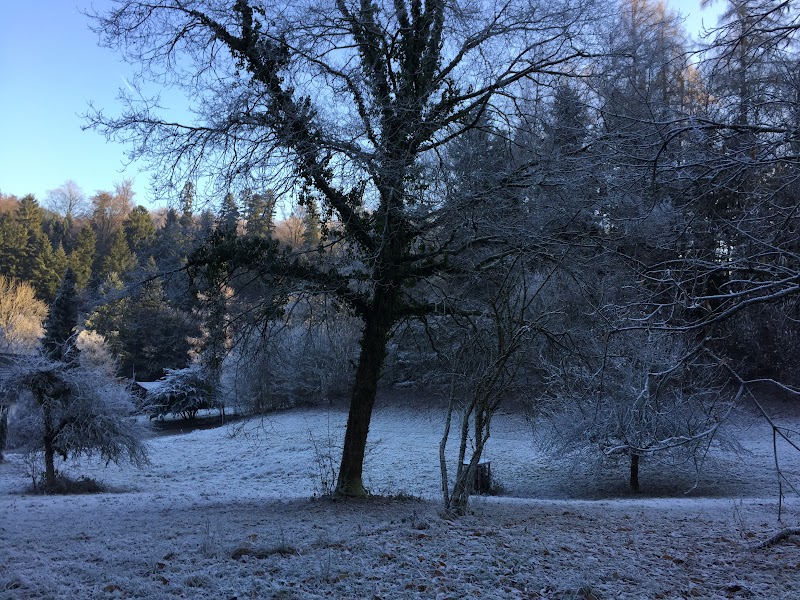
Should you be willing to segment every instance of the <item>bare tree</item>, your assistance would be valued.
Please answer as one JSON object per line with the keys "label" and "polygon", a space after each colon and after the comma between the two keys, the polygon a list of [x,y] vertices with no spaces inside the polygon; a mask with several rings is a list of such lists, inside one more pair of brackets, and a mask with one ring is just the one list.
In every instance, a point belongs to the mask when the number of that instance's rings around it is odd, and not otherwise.
{"label": "bare tree", "polygon": [[125,180],[115,184],[115,192],[99,191],[90,198],[92,208],[91,215],[92,224],[96,234],[98,247],[105,253],[110,248],[115,232],[122,227],[123,222],[133,208],[132,198],[133,198],[132,180]]}
{"label": "bare tree", "polygon": [[685,223],[673,242],[674,254],[648,264],[645,275],[648,287],[659,290],[654,302],[664,309],[661,314],[680,312],[686,326],[705,331],[752,305],[766,303],[776,306],[798,295],[797,199],[800,138],[800,81],[797,77],[797,58],[794,44],[798,30],[798,11],[791,3],[768,0],[731,1],[720,25],[710,30],[701,70],[715,103],[661,123],[663,135],[651,156],[649,169],[655,184],[670,182]]}
{"label": "bare tree", "polygon": [[[520,395],[523,385],[521,374],[530,365],[531,355],[525,352],[534,337],[550,335],[544,326],[548,316],[532,310],[538,295],[547,285],[549,278],[546,274],[538,277],[524,267],[524,258],[520,256],[507,262],[504,269],[493,269],[494,275],[476,276],[483,281],[473,281],[471,285],[490,290],[488,297],[481,299],[484,311],[465,318],[455,328],[451,322],[447,328],[451,331],[439,352],[446,362],[449,381],[445,425],[439,448],[443,500],[445,512],[457,516],[464,515],[474,486],[475,476],[491,432],[493,418],[501,404],[511,396]],[[458,451],[452,483],[448,466],[447,447],[454,416],[458,430]]]}
{"label": "bare tree", "polygon": [[256,0],[182,2],[173,0],[158,3],[124,0],[106,15],[95,15],[95,25],[103,44],[122,51],[126,59],[141,65],[141,78],[181,87],[196,100],[196,122],[177,124],[158,117],[154,103],[131,96],[127,113],[115,119],[96,111],[89,116],[90,125],[113,137],[133,143],[132,155],[149,158],[161,173],[179,183],[201,172],[216,174],[223,190],[240,175],[265,181],[272,190],[310,190],[319,198],[323,223],[335,217],[350,253],[348,262],[313,260],[307,253],[280,252],[274,243],[237,242],[239,252],[206,252],[194,258],[198,264],[223,255],[293,283],[293,289],[336,294],[364,323],[337,488],[340,494],[363,495],[362,469],[372,409],[392,327],[401,318],[434,310],[419,292],[428,277],[446,271],[449,258],[484,240],[447,234],[454,221],[441,218],[436,184],[424,185],[417,177],[443,146],[473,128],[491,105],[512,107],[509,97],[523,82],[571,70],[586,51],[580,38],[591,5],[589,1],[482,3],[430,1],[313,0],[276,8]]}
{"label": "bare tree", "polygon": [[48,190],[45,202],[45,206],[62,216],[70,223],[75,219],[86,215],[88,208],[88,202],[85,194],[78,184],[72,180],[68,180],[61,185],[51,190]]}
{"label": "bare tree", "polygon": [[711,446],[719,443],[737,449],[735,442],[726,435],[723,427],[741,395],[728,385],[727,373],[700,348],[689,347],[681,334],[634,329],[583,338],[582,362],[575,361],[564,375],[568,377],[557,403],[554,424],[560,442],[552,447],[556,454],[584,451],[593,448],[607,459],[623,458],[629,463],[629,485],[632,491],[640,491],[639,467],[642,460],[657,460],[664,464],[691,463],[698,476]]}

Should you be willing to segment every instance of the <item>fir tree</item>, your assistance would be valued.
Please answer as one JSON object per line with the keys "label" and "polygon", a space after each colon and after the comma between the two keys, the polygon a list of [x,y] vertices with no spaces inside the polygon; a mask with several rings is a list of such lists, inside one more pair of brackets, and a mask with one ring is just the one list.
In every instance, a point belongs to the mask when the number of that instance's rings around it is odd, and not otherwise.
{"label": "fir tree", "polygon": [[124,278],[124,276],[136,266],[136,258],[130,249],[123,229],[118,229],[114,235],[114,238],[108,254],[103,261],[101,274],[107,278],[111,273],[115,273]]}
{"label": "fir tree", "polygon": [[273,229],[273,216],[276,202],[276,198],[272,192],[268,192],[264,194],[253,193],[246,197],[247,201],[244,205],[246,212],[247,221],[246,226],[246,234],[259,237],[270,237]]}
{"label": "fir tree", "polygon": [[63,269],[59,273],[55,255],[48,239],[43,235],[43,240],[37,240],[29,247],[31,263],[26,278],[33,285],[37,292],[37,296],[46,302],[52,301],[59,286]]}
{"label": "fir tree", "polygon": [[191,217],[195,198],[195,186],[191,181],[187,181],[180,195],[180,207],[182,214]]}
{"label": "fir tree", "polygon": [[76,279],[76,287],[81,290],[87,287],[92,275],[92,266],[94,262],[96,251],[96,237],[93,229],[89,226],[85,226],[78,232],[74,249],[69,256],[68,263],[70,268],[74,271]]}
{"label": "fir tree", "polygon": [[10,277],[20,279],[22,270],[23,256],[20,249],[24,248],[27,242],[27,236],[26,231],[22,225],[17,220],[12,213],[7,213],[0,216],[0,274]]}
{"label": "fir tree", "polygon": [[77,353],[75,342],[75,332],[78,320],[78,305],[75,273],[71,268],[67,268],[45,323],[45,334],[42,341],[42,347],[45,354],[52,360],[61,361],[71,360]]}
{"label": "fir tree", "polygon": [[204,210],[200,215],[198,225],[198,231],[200,235],[204,238],[211,234],[213,230],[215,219],[213,212],[209,210]]}
{"label": "fir tree", "polygon": [[[45,265],[47,277],[42,283],[46,290],[46,298],[54,298],[62,279],[64,273],[68,265],[68,258],[66,253],[62,244],[58,244],[55,250],[49,255],[49,265]],[[45,251],[45,255],[49,254]]]}
{"label": "fir tree", "polygon": [[316,204],[312,199],[307,199],[303,207],[304,209],[302,217],[303,225],[303,246],[307,248],[315,248],[319,246],[321,238],[320,231],[320,221]]}
{"label": "fir tree", "polygon": [[123,225],[126,237],[131,249],[136,256],[141,260],[149,255],[152,251],[152,247],[155,237],[155,227],[149,212],[146,207],[139,205],[132,210],[128,215]]}
{"label": "fir tree", "polygon": [[220,231],[236,234],[240,217],[240,213],[235,198],[230,192],[225,195],[217,222],[217,226]]}
{"label": "fir tree", "polygon": [[6,274],[30,283],[36,291],[39,298],[49,302],[58,286],[60,274],[53,270],[53,248],[43,229],[44,212],[33,195],[26,195],[20,201],[13,219],[15,224],[8,228],[11,235],[7,240],[4,253],[12,254],[11,267]]}

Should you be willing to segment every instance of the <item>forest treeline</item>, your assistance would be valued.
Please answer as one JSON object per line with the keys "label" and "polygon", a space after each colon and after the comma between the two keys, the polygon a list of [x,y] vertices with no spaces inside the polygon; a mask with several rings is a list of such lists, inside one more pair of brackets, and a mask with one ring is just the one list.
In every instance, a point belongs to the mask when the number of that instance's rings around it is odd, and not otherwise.
{"label": "forest treeline", "polygon": [[99,191],[88,198],[77,183],[71,180],[50,191],[42,203],[33,196],[0,195],[0,328],[3,352],[26,353],[36,347],[47,312],[67,268],[73,269],[84,312],[80,328],[100,336],[117,362],[120,375],[148,382],[163,377],[165,370],[185,367],[192,353],[202,347],[202,309],[198,299],[199,289],[186,273],[187,259],[217,228],[231,228],[245,235],[273,236],[295,247],[312,244],[319,224],[302,209],[291,211],[288,217],[275,220],[275,196],[244,191],[238,199],[228,193],[217,213],[208,208],[193,215],[193,186],[187,183],[180,196],[180,208],[150,210],[135,203],[131,180],[116,184],[114,191]]}
{"label": "forest treeline", "polygon": [[[130,96],[121,117],[90,111],[88,126],[133,145],[130,157],[148,160],[166,189],[182,189],[175,209],[153,214],[132,204],[128,185],[92,197],[84,214],[70,213],[68,184],[53,193],[62,209],[46,212],[32,198],[4,199],[0,238],[3,274],[32,285],[40,301],[50,301],[66,264],[93,300],[82,326],[105,338],[126,376],[171,378],[173,394],[189,400],[203,372],[257,411],[298,400],[350,396],[350,410],[336,488],[340,494],[363,495],[362,470],[371,415],[380,386],[399,386],[439,397],[461,418],[459,459],[452,489],[442,455],[445,503],[461,511],[497,407],[507,397],[523,400],[533,416],[547,415],[561,435],[555,451],[564,453],[588,447],[629,460],[631,487],[638,487],[638,461],[658,453],[696,461],[721,438],[721,424],[758,383],[791,395],[797,385],[798,254],[800,115],[799,13],[793,2],[732,0],[699,45],[688,38],[678,15],[654,0],[523,2],[297,2],[277,16],[257,0],[206,0],[190,10],[181,2],[149,3],[125,0],[112,12],[93,15],[100,43],[117,51],[154,84],[174,86],[197,100],[189,123],[159,119],[157,105]],[[276,205],[295,211],[290,219],[274,222]]]}

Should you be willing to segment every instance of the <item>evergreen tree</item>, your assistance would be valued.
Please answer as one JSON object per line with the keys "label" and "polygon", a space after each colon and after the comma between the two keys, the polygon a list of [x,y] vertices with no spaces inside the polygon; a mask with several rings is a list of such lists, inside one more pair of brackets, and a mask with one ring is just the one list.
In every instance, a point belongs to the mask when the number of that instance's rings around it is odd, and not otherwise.
{"label": "evergreen tree", "polygon": [[6,251],[17,257],[11,263],[11,268],[7,274],[21,280],[31,283],[40,298],[48,302],[52,300],[59,283],[61,274],[54,270],[53,248],[49,239],[43,229],[44,210],[40,206],[33,195],[26,195],[20,201],[13,219],[17,225],[9,228],[11,235],[8,241],[19,246],[6,245]]}
{"label": "evergreen tree", "polygon": [[82,228],[77,234],[75,246],[68,259],[69,267],[74,271],[76,279],[76,285],[78,289],[84,289],[88,284],[92,275],[92,267],[94,262],[96,251],[96,237],[92,228],[87,225]]}
{"label": "evergreen tree", "polygon": [[552,145],[563,155],[568,155],[578,151],[587,133],[588,116],[585,102],[575,88],[567,84],[560,84],[555,89],[548,126],[548,132]]}
{"label": "evergreen tree", "polygon": [[42,341],[42,349],[51,360],[62,361],[71,360],[77,353],[77,348],[75,344],[75,332],[78,320],[78,304],[75,274],[71,268],[67,268],[45,323],[45,334]]}
{"label": "evergreen tree", "polygon": [[152,253],[152,247],[155,237],[155,226],[149,212],[146,207],[139,205],[134,208],[128,215],[123,224],[124,231],[131,250],[141,262]]}
{"label": "evergreen tree", "polygon": [[217,226],[220,231],[236,234],[240,217],[240,212],[233,194],[229,192],[225,196],[222,204],[217,222]]}
{"label": "evergreen tree", "polygon": [[0,274],[10,277],[21,279],[22,266],[23,262],[23,254],[20,250],[25,247],[27,240],[27,235],[25,230],[21,223],[16,219],[14,213],[5,213],[0,216]]}
{"label": "evergreen tree", "polygon": [[192,213],[195,199],[195,185],[190,181],[185,184],[180,196],[180,209],[181,211],[180,220],[181,227],[185,236],[191,236],[195,228],[195,224]]}
{"label": "evergreen tree", "polygon": [[180,207],[182,214],[191,217],[195,198],[195,186],[191,181],[187,181],[180,195]]}
{"label": "evergreen tree", "polygon": [[98,292],[100,301],[98,305],[91,313],[85,323],[85,328],[96,332],[104,338],[113,355],[121,362],[125,360],[124,349],[120,332],[126,318],[127,319],[132,301],[131,297],[120,293],[124,286],[118,274],[113,271],[108,277],[98,288]]}
{"label": "evergreen tree", "polygon": [[118,229],[114,235],[114,239],[108,254],[103,261],[101,273],[104,277],[108,277],[111,273],[115,273],[122,278],[136,266],[136,258],[129,248],[124,229]]}
{"label": "evergreen tree", "polygon": [[245,196],[245,201],[243,205],[246,211],[246,234],[259,237],[270,237],[274,226],[273,217],[276,201],[274,194],[270,191],[263,194],[257,193],[250,193]]}
{"label": "evergreen tree", "polygon": [[56,258],[49,241],[45,236],[43,241],[36,241],[32,247],[37,249],[30,255],[32,260],[31,269],[28,273],[27,280],[31,282],[40,298],[47,302],[51,302],[54,298],[60,283],[61,275],[56,269]]}
{"label": "evergreen tree", "polygon": [[64,273],[68,266],[69,260],[62,244],[59,244],[50,256],[50,263],[48,271],[49,281],[45,284],[47,287],[47,298],[54,298]]}
{"label": "evergreen tree", "polygon": [[198,225],[198,233],[201,239],[208,237],[213,230],[215,221],[214,213],[207,209],[200,214]]}
{"label": "evergreen tree", "polygon": [[44,215],[44,211],[41,207],[33,194],[28,194],[21,199],[18,205],[15,218],[28,232],[36,231],[41,231]]}
{"label": "evergreen tree", "polygon": [[128,371],[135,372],[137,377],[144,380],[154,380],[162,376],[165,369],[173,369],[185,366],[190,347],[189,338],[197,333],[187,314],[170,306],[166,298],[162,282],[157,275],[156,262],[152,258],[148,263],[146,271],[150,276],[140,290],[135,302],[131,305],[128,317],[122,325],[121,334],[128,364]]}
{"label": "evergreen tree", "polygon": [[309,198],[305,202],[302,216],[303,226],[303,246],[310,249],[318,247],[321,239],[320,228],[320,221],[317,207],[315,201]]}
{"label": "evergreen tree", "polygon": [[171,270],[180,265],[180,258],[185,254],[184,247],[184,240],[178,214],[174,208],[170,208],[165,215],[164,225],[156,231],[153,255],[156,259],[160,271],[165,272]]}
{"label": "evergreen tree", "polygon": [[146,280],[134,296],[115,297],[123,285],[114,273],[103,288],[109,301],[97,307],[88,320],[86,326],[104,337],[119,363],[120,371],[127,376],[146,381],[159,379],[167,368],[179,368],[185,365],[189,350],[189,338],[197,335],[196,328],[184,312],[171,306],[167,300],[155,260],[151,256],[145,268]]}

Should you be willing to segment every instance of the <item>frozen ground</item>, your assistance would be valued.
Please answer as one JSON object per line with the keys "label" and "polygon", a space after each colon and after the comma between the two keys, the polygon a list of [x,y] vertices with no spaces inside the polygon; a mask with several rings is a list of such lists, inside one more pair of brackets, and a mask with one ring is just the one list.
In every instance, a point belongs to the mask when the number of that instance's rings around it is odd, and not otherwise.
{"label": "frozen ground", "polygon": [[[373,492],[396,498],[338,502],[315,498],[332,482],[328,469],[337,460],[346,414],[339,408],[296,410],[233,426],[184,434],[155,436],[149,440],[152,464],[143,470],[86,463],[67,465],[69,475],[92,474],[116,491],[94,496],[45,497],[21,494],[27,484],[22,457],[11,454],[0,466],[0,598],[195,598],[200,599],[301,598],[800,598],[800,537],[792,537],[767,549],[755,550],[754,545],[784,527],[800,525],[800,501],[787,494],[782,523],[777,521],[777,490],[769,427],[741,419],[735,433],[750,453],[742,456],[722,455],[709,462],[700,478],[656,464],[642,466],[643,493],[635,496],[625,492],[625,468],[600,467],[591,461],[554,461],[545,457],[524,419],[514,415],[499,416],[488,453],[494,475],[506,489],[503,497],[475,498],[470,516],[452,522],[439,517],[438,442],[443,418],[439,410],[380,407],[373,422],[365,479]],[[800,457],[782,451],[788,474],[800,479]]]}

